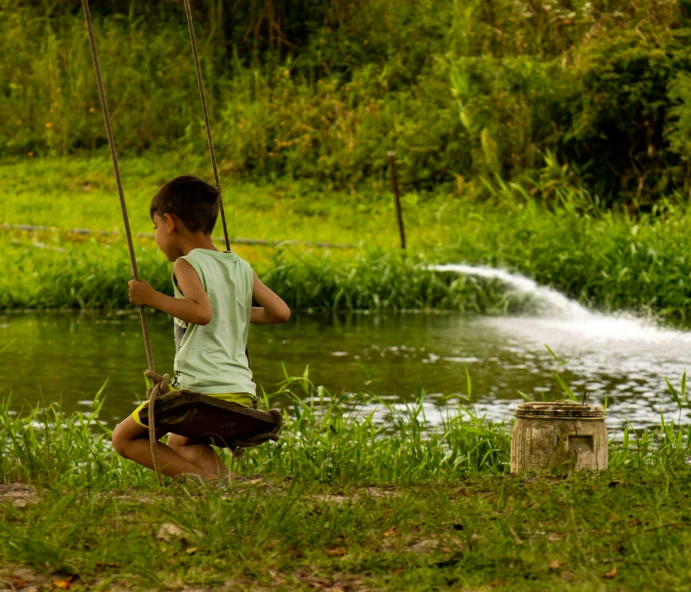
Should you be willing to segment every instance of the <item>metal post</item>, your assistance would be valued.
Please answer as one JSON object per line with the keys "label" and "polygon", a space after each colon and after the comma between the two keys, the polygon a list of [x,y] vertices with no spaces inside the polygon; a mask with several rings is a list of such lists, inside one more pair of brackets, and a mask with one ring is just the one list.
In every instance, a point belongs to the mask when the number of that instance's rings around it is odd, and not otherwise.
{"label": "metal post", "polygon": [[395,151],[389,151],[388,155],[393,187],[398,223],[401,246],[402,249],[406,249],[406,243],[404,225],[400,200],[399,190],[396,172],[395,159]]}

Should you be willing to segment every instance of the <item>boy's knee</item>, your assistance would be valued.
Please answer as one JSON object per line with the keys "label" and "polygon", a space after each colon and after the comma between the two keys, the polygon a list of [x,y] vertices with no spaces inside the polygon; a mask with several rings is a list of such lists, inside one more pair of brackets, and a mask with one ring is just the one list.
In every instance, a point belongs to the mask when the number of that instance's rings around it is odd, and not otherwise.
{"label": "boy's knee", "polygon": [[122,433],[121,429],[119,424],[113,431],[112,435],[111,440],[113,447],[118,454],[125,457],[125,452],[126,448],[127,440]]}
{"label": "boy's knee", "polygon": [[123,422],[114,428],[111,439],[113,447],[118,454],[126,458],[129,458],[128,453],[129,447],[133,441],[132,434],[128,432]]}

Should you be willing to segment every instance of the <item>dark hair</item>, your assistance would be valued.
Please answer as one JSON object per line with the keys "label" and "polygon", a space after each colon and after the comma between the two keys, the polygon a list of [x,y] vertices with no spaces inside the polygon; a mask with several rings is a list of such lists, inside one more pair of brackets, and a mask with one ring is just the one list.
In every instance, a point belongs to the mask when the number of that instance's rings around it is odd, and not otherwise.
{"label": "dark hair", "polygon": [[150,207],[150,215],[152,219],[154,215],[172,214],[178,217],[190,232],[202,232],[207,235],[212,233],[219,211],[219,191],[213,186],[193,175],[181,175],[164,184],[158,191],[152,200]]}

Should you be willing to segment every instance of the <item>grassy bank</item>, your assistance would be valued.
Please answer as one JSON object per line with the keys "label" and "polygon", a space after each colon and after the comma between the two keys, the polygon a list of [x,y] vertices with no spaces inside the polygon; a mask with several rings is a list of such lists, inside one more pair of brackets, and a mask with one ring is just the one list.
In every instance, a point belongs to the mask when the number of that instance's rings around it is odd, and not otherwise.
{"label": "grassy bank", "polygon": [[[108,431],[97,423],[98,400],[92,413],[66,417],[56,406],[19,417],[0,412],[0,581],[16,586],[31,579],[50,588],[52,581],[67,583],[73,590],[147,589],[306,590],[317,588],[349,590],[437,590],[451,587],[535,590],[636,590],[646,586],[680,589],[686,585],[689,540],[687,494],[691,473],[687,465],[688,446],[677,427],[646,431],[611,446],[610,470],[601,474],[508,476],[508,426],[489,424],[452,399],[444,427],[431,431],[418,404],[388,411],[385,431],[368,410],[377,398],[362,394],[346,402],[300,379],[290,379],[278,395],[295,401],[280,442],[253,450],[237,470],[250,477],[219,488],[172,484],[160,492],[151,473],[119,459],[107,445]],[[299,391],[311,397],[304,403],[291,396]]]}
{"label": "grassy bank", "polygon": [[[555,191],[556,206],[531,197],[523,185],[486,182],[486,196],[411,192],[403,197],[410,256],[398,253],[396,224],[391,195],[387,191],[365,193],[323,193],[300,181],[258,185],[223,177],[232,235],[273,240],[289,239],[357,244],[358,250],[323,250],[295,247],[275,249],[239,245],[237,250],[296,309],[409,309],[434,308],[487,313],[530,311],[530,302],[495,281],[426,271],[428,263],[460,262],[504,268],[527,275],[591,307],[606,311],[625,310],[676,321],[687,321],[691,312],[689,292],[691,223],[687,204],[679,199],[659,202],[654,211],[633,216],[626,211],[604,209],[589,193],[570,188]],[[0,280],[0,308],[118,308],[127,306],[125,286],[130,272],[124,241],[116,237],[86,237],[53,232],[33,234],[1,232],[6,272]],[[60,160],[0,166],[0,172],[8,178],[11,198],[0,204],[0,223],[117,230],[122,224],[107,160]],[[171,157],[160,164],[146,158],[125,162],[125,184],[134,232],[152,232],[147,206],[159,183],[184,170],[205,174],[206,164]],[[143,275],[160,289],[170,291],[168,265],[151,240],[137,242]]]}

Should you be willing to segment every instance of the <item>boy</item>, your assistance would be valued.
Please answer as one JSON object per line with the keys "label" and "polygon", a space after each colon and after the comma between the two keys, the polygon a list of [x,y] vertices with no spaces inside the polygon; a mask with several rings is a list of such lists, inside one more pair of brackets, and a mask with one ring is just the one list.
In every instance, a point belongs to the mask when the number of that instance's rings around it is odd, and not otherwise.
{"label": "boy", "polygon": [[[129,282],[129,296],[132,303],[139,306],[149,306],[174,316],[176,348],[175,374],[170,387],[219,397],[248,407],[252,405],[256,391],[245,350],[250,323],[284,323],[290,318],[290,311],[285,302],[262,283],[246,262],[233,253],[217,251],[210,237],[219,212],[219,193],[214,187],[191,175],[183,175],[164,184],[152,200],[150,214],[155,226],[155,240],[170,262],[174,262],[172,275],[175,297],[165,295],[155,290],[144,280]],[[172,477],[182,474],[193,474],[209,481],[229,472],[210,445],[171,433],[167,444],[157,443],[162,473]],[[122,456],[149,468],[153,468],[147,429],[140,423],[138,413],[145,403],[115,428],[112,438],[114,448]],[[252,308],[253,299],[261,306]],[[156,434],[159,440],[165,433]]]}

